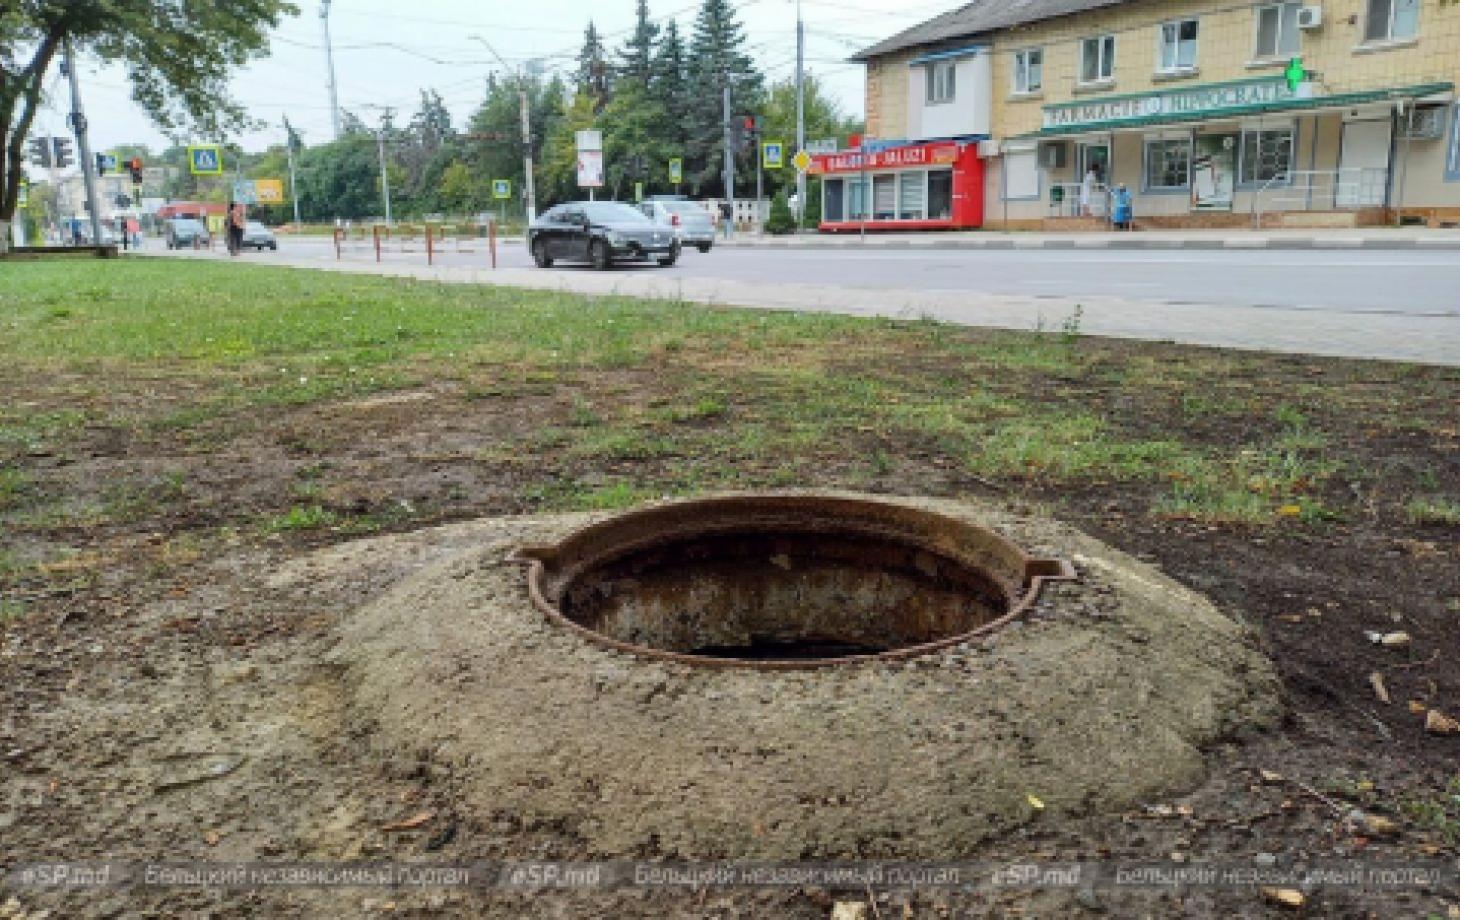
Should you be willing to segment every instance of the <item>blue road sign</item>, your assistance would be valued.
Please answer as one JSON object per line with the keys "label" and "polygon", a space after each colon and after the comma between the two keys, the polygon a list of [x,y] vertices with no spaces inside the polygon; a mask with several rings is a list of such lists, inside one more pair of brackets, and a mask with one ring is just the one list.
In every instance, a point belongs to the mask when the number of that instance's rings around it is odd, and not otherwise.
{"label": "blue road sign", "polygon": [[784,143],[776,142],[763,142],[762,149],[763,166],[767,169],[778,169],[784,167]]}
{"label": "blue road sign", "polygon": [[191,173],[199,175],[221,175],[223,171],[223,164],[221,147],[214,145],[188,146],[189,161]]}

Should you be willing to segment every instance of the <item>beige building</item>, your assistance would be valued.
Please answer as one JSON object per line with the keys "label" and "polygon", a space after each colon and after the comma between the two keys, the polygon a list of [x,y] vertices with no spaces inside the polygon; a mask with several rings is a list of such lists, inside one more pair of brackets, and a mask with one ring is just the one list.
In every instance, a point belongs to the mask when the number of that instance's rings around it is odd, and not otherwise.
{"label": "beige building", "polygon": [[1460,224],[1460,114],[1453,89],[1460,78],[1460,1],[1443,0],[977,0],[877,44],[856,57],[866,62],[868,134],[882,142],[925,143],[942,139],[942,125],[973,124],[972,113],[990,112],[988,133],[956,136],[977,146],[984,165],[984,227],[1104,226],[1127,195],[1136,226],[1359,225],[1393,221]]}

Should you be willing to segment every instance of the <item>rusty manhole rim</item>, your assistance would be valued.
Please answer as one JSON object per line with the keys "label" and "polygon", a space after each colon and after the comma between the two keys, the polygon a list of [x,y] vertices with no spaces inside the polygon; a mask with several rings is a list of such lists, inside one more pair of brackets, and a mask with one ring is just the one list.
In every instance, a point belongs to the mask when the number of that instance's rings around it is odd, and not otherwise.
{"label": "rusty manhole rim", "polygon": [[[709,669],[806,670],[882,662],[901,662],[935,653],[992,634],[1023,616],[1036,605],[1046,583],[1079,579],[1075,567],[1065,559],[1035,557],[1000,532],[964,519],[905,503],[839,495],[771,492],[733,494],[664,502],[632,509],[571,530],[552,544],[525,545],[510,553],[506,561],[525,566],[528,592],[533,605],[548,621],[600,647],[644,659]],[[848,520],[892,516],[962,532],[971,540],[984,540],[1014,561],[1021,574],[1019,585],[985,572],[1005,589],[1010,605],[1003,614],[970,630],[928,642],[873,653],[800,659],[758,659],[697,655],[623,641],[574,621],[550,599],[548,566],[576,544],[591,543],[595,537],[639,523],[653,525],[673,517],[712,520],[727,513],[779,513],[798,512]],[[590,558],[579,570],[589,570],[608,559],[624,557],[662,541],[662,531],[618,546],[613,554],[601,559]],[[946,555],[936,547],[903,530],[875,530],[869,527],[863,533]],[[713,527],[685,531],[682,535],[702,535],[717,532]]]}

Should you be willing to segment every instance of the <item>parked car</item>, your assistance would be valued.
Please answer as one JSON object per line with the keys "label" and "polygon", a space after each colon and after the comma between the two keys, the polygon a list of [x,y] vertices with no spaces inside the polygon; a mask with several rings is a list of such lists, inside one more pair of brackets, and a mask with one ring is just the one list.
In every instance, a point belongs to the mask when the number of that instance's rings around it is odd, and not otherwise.
{"label": "parked car", "polygon": [[543,213],[530,224],[527,237],[528,248],[539,268],[551,267],[556,260],[589,262],[597,269],[606,270],[617,260],[644,261],[654,257],[661,266],[672,266],[680,255],[681,245],[672,227],[656,223],[632,205],[619,202],[573,202],[556,206]]}
{"label": "parked car", "polygon": [[675,227],[677,235],[683,245],[693,245],[702,253],[709,252],[715,240],[715,224],[713,215],[703,205],[680,196],[652,196],[639,205],[644,214],[652,219]]}
{"label": "parked car", "polygon": [[167,221],[166,230],[166,244],[169,249],[209,245],[210,238],[207,228],[201,221],[194,218],[172,218]]}
{"label": "parked car", "polygon": [[274,251],[278,249],[277,240],[273,232],[260,222],[254,221],[247,221],[244,231],[241,244],[243,248],[254,248],[260,251],[266,248]]}

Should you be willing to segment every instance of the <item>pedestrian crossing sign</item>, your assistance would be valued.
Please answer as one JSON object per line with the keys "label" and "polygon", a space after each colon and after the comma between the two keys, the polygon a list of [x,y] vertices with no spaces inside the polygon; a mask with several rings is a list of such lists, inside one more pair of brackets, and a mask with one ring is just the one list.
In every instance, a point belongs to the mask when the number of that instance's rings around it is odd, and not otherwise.
{"label": "pedestrian crossing sign", "polygon": [[219,145],[197,145],[187,147],[191,174],[197,175],[221,175],[223,171],[222,151]]}
{"label": "pedestrian crossing sign", "polygon": [[671,158],[668,163],[669,167],[669,180],[671,184],[678,185],[682,183],[683,179],[683,162],[682,158]]}
{"label": "pedestrian crossing sign", "polygon": [[784,167],[784,143],[777,141],[770,141],[762,143],[762,161],[765,169],[779,169]]}
{"label": "pedestrian crossing sign", "polygon": [[506,200],[511,198],[511,180],[507,179],[497,179],[492,182],[493,194],[493,198],[497,200]]}

